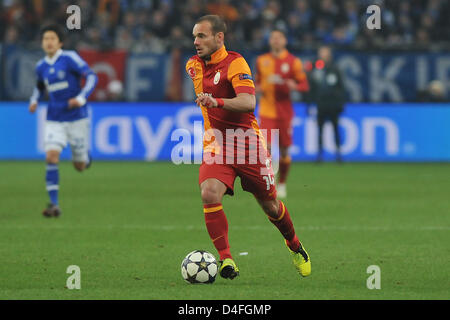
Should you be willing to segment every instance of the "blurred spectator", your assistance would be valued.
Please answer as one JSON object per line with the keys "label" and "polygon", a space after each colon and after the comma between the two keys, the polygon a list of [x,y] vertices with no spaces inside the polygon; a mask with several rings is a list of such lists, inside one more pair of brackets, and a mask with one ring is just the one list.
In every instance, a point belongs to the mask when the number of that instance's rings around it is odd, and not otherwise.
{"label": "blurred spectator", "polygon": [[420,49],[424,49],[429,48],[429,47],[431,44],[431,40],[429,34],[427,30],[423,28],[421,28],[417,30],[416,37],[416,44],[415,42],[416,47]]}
{"label": "blurred spectator", "polygon": [[[166,51],[166,47],[163,41],[159,38],[154,36],[154,35],[151,30],[145,30],[139,42],[136,43],[132,48],[132,52],[135,53],[146,53],[144,52],[150,53],[161,54],[165,52]],[[130,49],[130,45],[129,47],[122,47],[122,49]]]}
{"label": "blurred spectator", "polygon": [[318,13],[318,17],[326,22],[329,31],[332,31],[333,27],[337,22],[338,17],[339,13],[339,9],[336,2],[332,0],[320,0],[320,3]]}
{"label": "blurred spectator", "polygon": [[[126,28],[122,28],[116,32],[115,43],[115,48],[119,49],[123,49],[127,50],[132,48],[134,42],[132,34],[130,30]],[[147,40],[141,39],[141,43],[146,41]]]}
{"label": "blurred spectator", "polygon": [[118,24],[120,6],[119,1],[120,0],[99,0],[98,7],[98,14],[107,16],[109,21],[108,21],[111,26]]}
{"label": "blurred spectator", "polygon": [[[277,27],[287,32],[292,51],[307,47],[314,48],[325,42],[357,49],[376,49],[380,50],[392,48],[413,49],[421,49],[432,43],[435,48],[450,48],[450,0],[282,0],[251,0],[245,1],[231,0],[80,0],[75,3],[80,6],[82,14],[82,30],[70,32],[65,47],[77,48],[86,46],[94,48],[134,47],[144,50],[147,46],[138,44],[143,40],[148,43],[150,37],[159,43],[170,43],[164,47],[169,51],[174,43],[169,39],[173,38],[172,29],[176,26],[181,28],[184,37],[190,38],[193,24],[200,16],[210,13],[222,15],[228,22],[228,36],[233,46],[244,49],[263,50],[270,30]],[[0,43],[13,41],[32,48],[39,47],[39,30],[42,25],[51,22],[64,24],[67,17],[66,7],[74,1],[66,0],[0,0]],[[382,13],[382,33],[378,30],[368,30],[366,26],[366,8],[373,4],[380,5]],[[175,38],[180,36],[177,29]],[[160,51],[160,47],[152,51]]]}
{"label": "blurred spectator", "polygon": [[17,44],[18,43],[19,35],[17,28],[13,26],[11,26],[6,29],[5,37],[4,42],[5,47],[6,46],[13,46]]}
{"label": "blurred spectator", "polygon": [[170,49],[179,48],[183,50],[191,50],[193,45],[193,39],[192,41],[190,37],[187,37],[180,26],[174,26],[171,31],[170,37],[168,39],[167,45],[169,50]]}
{"label": "blurred spectator", "polygon": [[225,21],[229,23],[235,21],[239,18],[239,14],[236,8],[231,4],[229,0],[219,0],[217,1],[208,3],[207,5],[207,9],[210,14],[213,14],[221,16],[225,19]]}
{"label": "blurred spectator", "polygon": [[86,35],[80,43],[78,44],[77,49],[81,49],[98,50],[102,47],[100,46],[101,40],[101,38],[99,30],[95,28],[91,28],[87,31]]}
{"label": "blurred spectator", "polygon": [[424,90],[419,91],[417,97],[417,102],[446,102],[450,101],[446,98],[445,92],[445,88],[444,85],[441,81],[437,80],[432,80],[434,81],[431,81],[427,88]]}
{"label": "blurred spectator", "polygon": [[170,32],[170,23],[167,18],[166,14],[161,10],[156,10],[152,13],[150,25],[152,30],[155,35],[161,38],[165,38],[169,36]]}

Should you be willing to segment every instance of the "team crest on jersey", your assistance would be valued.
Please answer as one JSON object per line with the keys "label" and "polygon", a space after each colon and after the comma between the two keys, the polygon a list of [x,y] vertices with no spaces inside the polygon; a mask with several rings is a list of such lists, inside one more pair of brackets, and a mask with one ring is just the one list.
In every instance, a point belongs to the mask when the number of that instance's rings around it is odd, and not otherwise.
{"label": "team crest on jersey", "polygon": [[288,63],[283,63],[281,66],[281,71],[284,73],[290,72],[289,71],[290,68]]}
{"label": "team crest on jersey", "polygon": [[221,74],[220,71],[217,71],[214,77],[213,83],[216,85],[219,83]]}
{"label": "team crest on jersey", "polygon": [[59,70],[57,73],[57,77],[60,79],[64,79],[65,75],[65,72],[63,70]]}
{"label": "team crest on jersey", "polygon": [[194,79],[196,75],[196,72],[194,67],[190,67],[188,70],[188,73],[191,78]]}
{"label": "team crest on jersey", "polygon": [[49,69],[49,73],[52,74],[56,71],[55,70],[53,67]]}

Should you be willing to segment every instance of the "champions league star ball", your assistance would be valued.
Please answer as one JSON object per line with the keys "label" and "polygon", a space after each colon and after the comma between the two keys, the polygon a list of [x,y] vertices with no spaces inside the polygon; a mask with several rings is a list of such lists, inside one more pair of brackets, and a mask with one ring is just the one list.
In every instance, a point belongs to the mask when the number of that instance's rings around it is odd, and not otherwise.
{"label": "champions league star ball", "polygon": [[216,260],[214,256],[210,253],[206,251],[196,250],[189,253],[182,262],[181,267],[181,274],[184,280],[188,282],[193,284],[198,283],[214,283],[218,270],[218,265]]}

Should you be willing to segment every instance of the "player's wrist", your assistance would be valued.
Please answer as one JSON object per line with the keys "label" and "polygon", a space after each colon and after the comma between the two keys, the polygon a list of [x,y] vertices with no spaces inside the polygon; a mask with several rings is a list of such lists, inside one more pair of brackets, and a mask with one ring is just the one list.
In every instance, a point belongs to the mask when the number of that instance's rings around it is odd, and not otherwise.
{"label": "player's wrist", "polygon": [[84,98],[84,97],[80,95],[80,96],[75,97],[75,100],[80,104],[78,105],[83,106],[85,103],[86,105],[86,98]]}
{"label": "player's wrist", "polygon": [[224,103],[223,99],[219,98],[215,98],[217,103],[217,107],[219,108],[223,108],[224,107]]}

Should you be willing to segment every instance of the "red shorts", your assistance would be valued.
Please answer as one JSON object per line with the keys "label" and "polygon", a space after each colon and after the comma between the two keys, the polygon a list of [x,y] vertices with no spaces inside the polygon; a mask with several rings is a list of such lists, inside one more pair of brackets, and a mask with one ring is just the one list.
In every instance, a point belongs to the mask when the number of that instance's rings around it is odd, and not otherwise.
{"label": "red shorts", "polygon": [[224,164],[214,163],[208,164],[203,161],[199,170],[199,184],[200,184],[207,179],[214,178],[220,181],[226,185],[227,189],[226,193],[232,195],[234,194],[234,182],[236,177],[240,177],[241,185],[244,190],[253,194],[258,200],[272,200],[276,199],[276,194],[275,181],[271,161],[268,157],[267,165],[259,162],[256,164]]}
{"label": "red shorts", "polygon": [[279,146],[283,147],[287,147],[291,146],[293,141],[292,138],[293,129],[292,128],[292,118],[284,119],[277,118],[275,119],[260,117],[260,128],[265,130],[262,131],[265,135],[266,140],[268,144],[271,144],[271,129],[279,129]]}

